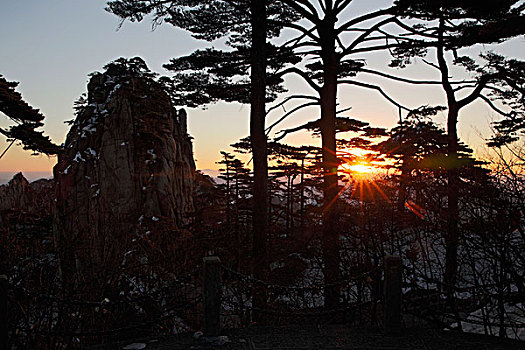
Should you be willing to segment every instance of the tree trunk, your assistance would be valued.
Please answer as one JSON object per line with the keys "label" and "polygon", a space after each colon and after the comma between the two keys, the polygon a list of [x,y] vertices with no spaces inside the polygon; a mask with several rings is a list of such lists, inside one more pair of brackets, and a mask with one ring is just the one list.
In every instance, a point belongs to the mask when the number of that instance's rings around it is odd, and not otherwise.
{"label": "tree trunk", "polygon": [[226,165],[226,221],[229,228],[231,224],[231,205],[230,180],[230,172],[229,162],[225,155]]}
{"label": "tree trunk", "polygon": [[406,203],[408,195],[408,190],[407,192],[409,171],[407,163],[408,162],[408,158],[407,156],[403,156],[399,181],[399,192],[398,205],[398,209],[400,212],[404,212],[405,203]]}
{"label": "tree trunk", "polygon": [[301,168],[300,189],[300,225],[301,231],[304,229],[305,201],[304,178],[304,156],[301,160]]}
{"label": "tree trunk", "polygon": [[447,173],[448,182],[447,195],[448,206],[447,211],[447,230],[445,238],[446,251],[445,262],[445,271],[443,281],[445,292],[449,297],[453,297],[454,288],[456,283],[458,266],[457,259],[459,239],[459,232],[458,228],[459,218],[459,181],[457,129],[457,120],[459,110],[455,103],[449,105],[449,110],[447,123],[448,133],[448,153],[449,161]]}
{"label": "tree trunk", "polygon": [[339,303],[339,287],[333,284],[340,279],[340,260],[339,253],[340,247],[338,227],[338,179],[337,172],[338,162],[336,154],[336,114],[337,80],[339,68],[339,58],[335,50],[335,41],[334,24],[336,20],[331,12],[327,11],[324,22],[319,29],[319,35],[322,42],[323,78],[323,86],[321,90],[321,121],[320,125],[322,141],[323,178],[323,187],[322,244],[324,267],[323,271],[325,279],[325,307],[329,309],[337,307]]}
{"label": "tree trunk", "polygon": [[[253,246],[252,265],[254,277],[261,280],[267,280],[268,270],[267,243],[268,199],[268,175],[267,152],[267,139],[265,133],[265,121],[266,67],[266,1],[260,0],[250,0],[252,35],[251,60],[251,91],[250,132],[254,167],[253,198]],[[256,310],[265,308],[267,300],[266,291],[256,285],[253,289],[254,321],[261,322],[261,313]]]}
{"label": "tree trunk", "polygon": [[289,235],[292,236],[294,235],[294,224],[295,226],[294,217],[294,207],[295,203],[294,194],[294,182],[296,177],[295,173],[291,178],[290,195],[289,193],[290,199],[290,203],[289,207],[290,213],[290,224]]}
{"label": "tree trunk", "polygon": [[459,173],[458,150],[457,123],[460,106],[456,99],[454,90],[449,80],[449,73],[447,64],[444,55],[444,41],[443,36],[445,25],[445,21],[441,17],[439,25],[437,52],[437,58],[441,75],[442,84],[447,97],[448,111],[447,125],[448,143],[448,153],[447,176],[448,181],[447,194],[448,205],[447,212],[447,230],[445,236],[445,246],[446,251],[445,262],[445,270],[443,278],[444,289],[450,303],[453,303],[453,294],[457,276],[457,254],[459,238],[458,226],[459,218],[459,207],[458,203],[459,199]]}
{"label": "tree trunk", "polygon": [[291,226],[290,224],[291,210],[290,211],[291,204],[291,175],[287,175],[286,194],[286,198],[285,225],[287,233],[288,234],[289,234],[289,230]]}

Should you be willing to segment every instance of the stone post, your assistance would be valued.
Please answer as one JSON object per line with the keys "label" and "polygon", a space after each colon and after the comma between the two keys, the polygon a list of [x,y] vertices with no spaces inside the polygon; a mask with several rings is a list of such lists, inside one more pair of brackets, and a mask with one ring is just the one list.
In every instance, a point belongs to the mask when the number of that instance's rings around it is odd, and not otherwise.
{"label": "stone post", "polygon": [[0,350],[8,350],[8,294],[7,292],[8,286],[7,275],[0,275]]}
{"label": "stone post", "polygon": [[203,258],[204,272],[204,286],[203,290],[204,312],[204,326],[203,328],[204,336],[218,336],[220,332],[220,318],[221,296],[220,262],[219,258],[215,256],[211,256]]}
{"label": "stone post", "polygon": [[384,329],[387,334],[400,334],[402,326],[401,321],[402,289],[402,268],[403,270],[402,259],[398,256],[390,256],[385,256],[385,286],[384,317]]}

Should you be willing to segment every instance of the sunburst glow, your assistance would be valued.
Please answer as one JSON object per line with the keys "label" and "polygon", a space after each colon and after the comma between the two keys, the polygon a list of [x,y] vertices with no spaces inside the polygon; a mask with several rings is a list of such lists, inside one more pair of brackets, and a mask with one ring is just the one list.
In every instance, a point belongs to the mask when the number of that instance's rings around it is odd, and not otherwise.
{"label": "sunburst glow", "polygon": [[344,185],[339,194],[340,197],[345,192],[351,198],[359,198],[360,201],[369,200],[375,201],[381,197],[391,204],[391,201],[376,182],[376,177],[381,169],[366,159],[360,159],[356,161],[352,161],[346,160],[339,166],[338,171],[347,175],[343,180]]}
{"label": "sunburst glow", "polygon": [[356,165],[351,165],[349,166],[349,170],[359,173],[369,173],[373,171],[375,169],[372,166],[364,164],[354,164]]}
{"label": "sunburst glow", "polygon": [[340,166],[340,171],[357,175],[363,175],[368,174],[372,172],[377,169],[375,167],[369,164],[365,163],[346,163],[341,165]]}

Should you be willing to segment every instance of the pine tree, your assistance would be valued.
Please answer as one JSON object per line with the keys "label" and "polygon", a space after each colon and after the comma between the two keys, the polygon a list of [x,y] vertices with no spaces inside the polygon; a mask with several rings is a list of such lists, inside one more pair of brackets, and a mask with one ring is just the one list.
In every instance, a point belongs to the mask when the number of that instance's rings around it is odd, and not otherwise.
{"label": "pine tree", "polygon": [[49,137],[43,135],[42,131],[34,130],[43,126],[44,115],[43,115],[24,101],[20,93],[15,90],[19,83],[8,81],[0,74],[0,112],[4,113],[7,117],[17,124],[9,127],[8,129],[0,128],[0,132],[8,138],[13,140],[6,150],[2,154],[0,158],[6,153],[9,148],[16,140],[20,141],[24,149],[33,151],[36,153],[43,153],[49,155],[55,155],[60,152],[61,147],[51,142]]}
{"label": "pine tree", "polygon": [[[515,60],[506,60],[503,56],[492,53],[481,54],[486,64],[480,67],[472,57],[458,55],[459,50],[480,43],[485,44],[498,43],[509,38],[525,33],[525,6],[518,1],[514,0],[486,3],[467,1],[447,1],[431,2],[424,0],[398,0],[397,4],[400,16],[418,20],[416,24],[404,26],[404,37],[411,37],[415,38],[393,50],[394,59],[390,65],[402,68],[411,62],[412,58],[425,55],[429,46],[436,50],[436,63],[424,61],[441,73],[441,83],[447,99],[447,117],[448,153],[449,161],[457,165],[447,169],[448,187],[448,228],[446,236],[446,266],[443,282],[448,288],[448,296],[452,299],[452,291],[457,281],[457,256],[460,239],[459,224],[459,191],[460,181],[459,174],[461,165],[458,160],[459,145],[458,141],[457,126],[460,111],[477,99],[482,99],[495,111],[511,118],[516,115],[516,111],[504,112],[493,103],[490,97],[496,98],[504,96],[514,98],[521,95],[525,92],[523,80],[523,64]],[[462,66],[470,73],[474,75],[475,80],[467,82],[455,82],[450,79],[449,64],[446,58],[447,51],[453,54],[455,65]],[[460,94],[468,88],[470,92],[463,98]]]}

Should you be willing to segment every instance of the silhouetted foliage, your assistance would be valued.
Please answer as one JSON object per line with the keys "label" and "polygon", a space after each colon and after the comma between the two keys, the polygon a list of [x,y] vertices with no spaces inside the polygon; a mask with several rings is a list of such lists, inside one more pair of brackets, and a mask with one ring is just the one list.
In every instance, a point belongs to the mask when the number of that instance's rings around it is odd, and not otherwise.
{"label": "silhouetted foliage", "polygon": [[[221,151],[220,172],[216,180],[198,172],[193,222],[182,230],[167,223],[143,220],[145,231],[115,266],[78,266],[79,272],[99,268],[110,277],[111,290],[97,286],[73,291],[60,281],[55,250],[69,247],[51,245],[50,222],[30,222],[32,218],[15,213],[0,230],[9,249],[7,271],[16,287],[12,290],[18,303],[11,319],[19,347],[57,348],[98,341],[105,342],[134,336],[199,330],[201,305],[189,303],[201,290],[199,275],[202,256],[215,254],[222,260],[223,298],[222,322],[228,326],[246,326],[262,320],[272,324],[345,322],[356,326],[381,325],[384,256],[394,254],[403,257],[403,314],[406,325],[458,329],[464,325],[479,325],[482,332],[504,336],[523,327],[525,282],[524,236],[525,185],[522,171],[517,174],[499,149],[499,163],[488,169],[458,137],[456,127],[461,109],[480,98],[505,118],[494,124],[497,133],[488,144],[503,147],[519,139],[524,128],[524,63],[489,51],[476,58],[459,52],[478,43],[496,43],[524,33],[523,4],[513,0],[499,2],[399,0],[391,6],[342,21],[352,1],[172,0],[117,0],[108,2],[108,10],[124,20],[139,21],[149,17],[155,25],[166,22],[190,31],[195,38],[206,40],[226,39],[231,51],[203,49],[165,64],[172,76],[158,78],[140,58],[119,59],[103,67],[118,80],[120,75],[144,76],[169,91],[174,104],[197,107],[220,101],[252,104],[250,136],[231,145],[236,153],[254,156],[246,164],[235,154]],[[340,114],[346,109],[337,110],[337,89],[341,83],[375,90],[408,115],[389,131]],[[404,107],[388,96],[381,86],[358,80],[365,73],[414,84],[441,84],[446,95],[446,106]],[[410,80],[370,69],[360,54],[389,49],[392,53],[391,67],[404,68],[418,57],[440,71],[440,81]],[[26,104],[14,90],[17,85],[0,79],[0,93],[10,98],[7,110],[30,129],[41,125],[43,116]],[[283,130],[273,142],[265,139],[273,127],[297,110],[319,105],[322,113],[305,124]],[[278,101],[285,75],[298,73],[314,91],[315,96],[290,95]],[[304,130],[322,138],[321,146],[290,146],[280,142],[286,135]],[[265,116],[297,98],[307,101],[285,112],[280,119],[265,130]],[[299,32],[280,47],[269,42],[284,27]],[[349,167],[365,159],[377,169],[377,174],[359,174]],[[448,72],[451,64],[463,68],[472,80],[455,82]],[[447,113],[447,131],[430,119],[437,113]],[[75,107],[79,112],[90,102],[81,97]],[[437,63],[429,62],[426,56],[435,50]],[[523,165],[524,152],[511,149]],[[137,328],[121,330],[131,322]],[[276,102],[265,111],[265,102]],[[247,166],[254,161],[253,173]]]}
{"label": "silhouetted foliage", "polygon": [[0,74],[0,111],[17,124],[6,129],[0,127],[0,133],[4,134],[9,139],[15,139],[20,141],[25,149],[39,153],[43,153],[49,155],[55,155],[59,153],[61,148],[50,141],[49,137],[43,135],[43,131],[34,130],[43,126],[43,121],[45,117],[38,110],[33,108],[23,100],[21,94],[14,90],[19,84],[16,82],[9,82]]}

